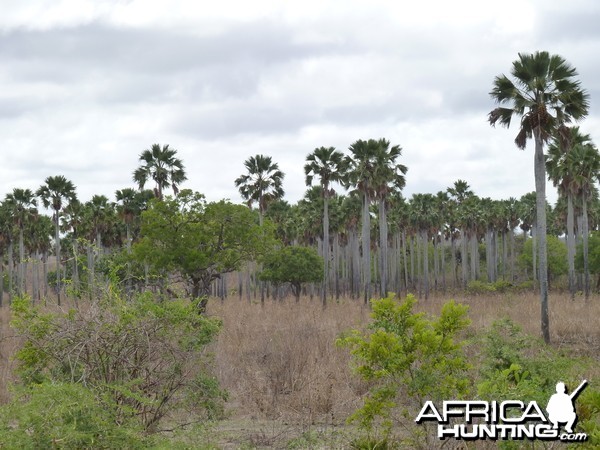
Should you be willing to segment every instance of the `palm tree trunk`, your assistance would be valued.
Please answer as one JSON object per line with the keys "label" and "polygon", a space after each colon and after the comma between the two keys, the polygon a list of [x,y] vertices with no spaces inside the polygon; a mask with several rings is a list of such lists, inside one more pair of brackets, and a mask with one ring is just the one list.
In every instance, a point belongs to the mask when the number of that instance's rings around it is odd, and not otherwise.
{"label": "palm tree trunk", "polygon": [[61,304],[61,263],[60,246],[59,223],[59,211],[55,209],[55,232],[56,266],[56,284],[57,300],[59,307]]}
{"label": "palm tree trunk", "polygon": [[14,275],[14,264],[13,247],[13,243],[11,239],[8,246],[8,292],[9,304],[12,303]]}
{"label": "palm tree trunk", "polygon": [[546,214],[546,180],[545,161],[543,149],[543,141],[541,135],[541,131],[539,127],[534,130],[535,140],[535,153],[534,166],[536,193],[536,221],[539,258],[540,303],[541,309],[541,329],[544,341],[550,343],[550,330],[548,304],[548,276],[547,263]]}
{"label": "palm tree trunk", "polygon": [[573,196],[572,192],[568,190],[567,195],[567,232],[566,236],[568,255],[568,269],[569,289],[571,300],[575,299],[576,286],[575,273],[575,242],[574,219]]}
{"label": "palm tree trunk", "polygon": [[450,238],[451,242],[451,262],[452,282],[452,286],[455,290],[457,283],[456,259],[456,244],[454,234],[454,230],[452,229],[450,230],[451,236]]}
{"label": "palm tree trunk", "polygon": [[460,231],[461,249],[461,263],[462,277],[463,289],[465,289],[467,285],[468,277],[468,263],[467,258],[468,260],[467,249],[467,234],[462,227]]}
{"label": "palm tree trunk", "polygon": [[404,280],[404,285],[406,292],[407,294],[408,292],[409,287],[408,270],[408,258],[406,244],[406,234],[404,229],[402,232],[402,254],[403,258]]}
{"label": "palm tree trunk", "polygon": [[587,207],[587,200],[585,190],[582,194],[582,207],[583,221],[582,225],[583,241],[583,252],[584,274],[584,284],[585,300],[588,301],[590,292],[590,275],[589,268],[588,247],[589,231]]}
{"label": "palm tree trunk", "polygon": [[[410,276],[411,287],[414,291],[415,287],[415,241],[416,237],[414,234],[410,236],[410,267],[411,265]],[[421,257],[417,256],[417,260],[421,259],[419,258]],[[419,261],[417,261],[417,264],[419,264]]]}
{"label": "palm tree trunk", "polygon": [[23,227],[20,227],[19,232],[19,257],[18,280],[18,291],[20,295],[24,293],[25,287],[25,265],[24,244]]}
{"label": "palm tree trunk", "polygon": [[334,284],[336,302],[340,297],[340,246],[339,233],[335,233],[334,237],[333,248],[333,270]]}
{"label": "palm tree trunk", "polygon": [[360,250],[358,240],[358,234],[355,226],[352,226],[349,232],[349,237],[351,249],[351,253],[350,257],[351,261],[351,293],[352,297],[357,299],[360,298]]}
{"label": "palm tree trunk", "polygon": [[477,234],[475,230],[470,237],[471,254],[470,258],[471,264],[470,262],[471,274],[471,280],[477,280],[478,276],[477,272],[478,266],[478,245]]}
{"label": "palm tree trunk", "polygon": [[43,291],[44,297],[44,301],[45,303],[48,296],[48,255],[47,250],[44,250],[43,254],[42,255],[43,277],[43,281],[44,287]]}
{"label": "palm tree trunk", "polygon": [[514,228],[509,231],[510,235],[510,272],[511,282],[515,281],[514,267],[515,263],[515,237]]}
{"label": "palm tree trunk", "polygon": [[442,287],[442,291],[445,295],[446,291],[446,274],[445,251],[445,247],[447,243],[446,240],[445,236],[442,232],[443,239],[441,239],[440,244],[440,257],[441,267]]}
{"label": "palm tree trunk", "polygon": [[370,241],[370,221],[369,200],[368,193],[364,191],[363,196],[362,229],[362,242],[363,256],[364,296],[363,300],[365,305],[369,302],[371,295],[371,264]]}
{"label": "palm tree trunk", "polygon": [[327,188],[328,187],[324,186],[324,194],[323,223],[323,248],[324,270],[324,276],[322,286],[322,305],[325,309],[327,302],[327,293],[329,285],[329,269],[330,261],[329,250],[330,246],[329,231],[328,196]]}
{"label": "palm tree trunk", "polygon": [[427,300],[429,295],[429,270],[428,247],[429,249],[428,242],[428,234],[427,230],[423,230],[423,276],[424,292],[425,300]]}
{"label": "palm tree trunk", "polygon": [[385,202],[384,198],[379,200],[379,222],[380,244],[380,262],[379,266],[380,272],[380,293],[382,297],[387,296],[388,286],[387,278],[388,270],[388,232]]}

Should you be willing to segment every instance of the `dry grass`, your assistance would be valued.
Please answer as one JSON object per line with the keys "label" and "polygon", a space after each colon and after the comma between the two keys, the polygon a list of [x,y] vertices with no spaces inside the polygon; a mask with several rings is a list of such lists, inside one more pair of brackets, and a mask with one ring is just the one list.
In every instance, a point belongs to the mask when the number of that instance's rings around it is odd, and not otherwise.
{"label": "dry grass", "polygon": [[[335,429],[359,406],[368,387],[354,376],[349,368],[351,363],[348,350],[335,347],[335,341],[341,332],[353,328],[362,328],[368,323],[370,311],[359,301],[344,299],[338,303],[332,302],[324,311],[317,299],[304,298],[297,304],[291,299],[275,302],[268,299],[263,309],[259,303],[250,304],[237,298],[230,298],[223,302],[216,299],[209,302],[208,314],[222,318],[224,326],[214,347],[217,375],[222,385],[230,394],[228,408],[231,420],[221,426],[237,428],[238,436],[227,441],[259,445],[272,441],[279,445],[307,430]],[[573,302],[566,295],[552,294],[550,298],[551,326],[553,346],[563,349],[573,355],[586,355],[600,361],[600,297],[595,295],[586,303],[582,297]],[[470,306],[469,314],[474,332],[484,330],[499,318],[508,317],[522,326],[527,333],[540,337],[540,314],[539,297],[533,293],[472,297],[446,295],[418,302],[418,310],[437,315],[445,301],[452,298]],[[0,308],[0,404],[8,399],[7,386],[12,379],[13,364],[10,359],[18,343],[9,337],[13,331],[8,328],[9,308]]]}
{"label": "dry grass", "polygon": [[[347,350],[336,348],[335,339],[343,331],[352,328],[362,328],[368,322],[370,311],[357,301],[349,300],[331,304],[324,311],[316,300],[303,299],[299,304],[289,300],[284,302],[267,302],[263,309],[260,305],[232,299],[223,303],[216,301],[209,304],[209,314],[223,318],[224,327],[215,348],[218,376],[231,395],[230,407],[234,417],[246,419],[279,419],[285,422],[304,424],[324,423],[339,424],[359,405],[367,386],[356,380],[349,369],[350,359]],[[586,304],[582,298],[573,302],[565,295],[550,295],[551,326],[553,346],[564,348],[574,355],[600,356],[600,297],[594,296]],[[523,327],[525,332],[540,337],[540,315],[539,296],[533,294],[510,294],[485,297],[454,297],[455,301],[470,305],[469,314],[474,332],[484,330],[499,318],[508,317]],[[418,308],[422,311],[437,315],[448,296],[419,301]]]}

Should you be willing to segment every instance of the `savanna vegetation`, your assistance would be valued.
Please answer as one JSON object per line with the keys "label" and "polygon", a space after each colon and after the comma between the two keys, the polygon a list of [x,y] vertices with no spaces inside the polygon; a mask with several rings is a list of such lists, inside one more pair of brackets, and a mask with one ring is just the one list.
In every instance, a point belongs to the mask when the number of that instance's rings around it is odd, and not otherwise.
{"label": "savanna vegetation", "polygon": [[[598,197],[600,154],[589,136],[572,123],[586,117],[590,99],[580,85],[575,69],[559,56],[540,52],[519,55],[509,74],[495,77],[490,95],[498,104],[488,115],[490,125],[518,123],[516,146],[522,149],[533,139],[536,190],[517,199],[480,198],[462,178],[441,192],[403,195],[408,167],[402,163],[402,147],[383,138],[353,141],[346,151],[320,146],[305,157],[306,195],[298,202],[291,204],[284,197],[284,174],[272,157],[259,154],[244,160],[240,177],[231,181],[247,204],[206,200],[202,194],[185,189],[186,167],[173,147],[155,144],[140,154],[140,166],[133,171],[134,186],[115,191],[113,201],[101,193],[79,201],[74,184],[61,175],[49,176],[36,192],[15,187],[0,204],[0,448],[432,448],[452,445],[437,439],[432,427],[415,425],[414,419],[425,399],[546,400],[560,379],[572,387],[585,378],[591,384],[578,399],[578,430],[588,434],[587,446],[600,445],[600,334],[598,326],[600,314],[600,201]],[[469,448],[535,446],[535,442],[487,442],[469,444]],[[549,177],[560,194],[555,206],[546,202],[545,183]]]}

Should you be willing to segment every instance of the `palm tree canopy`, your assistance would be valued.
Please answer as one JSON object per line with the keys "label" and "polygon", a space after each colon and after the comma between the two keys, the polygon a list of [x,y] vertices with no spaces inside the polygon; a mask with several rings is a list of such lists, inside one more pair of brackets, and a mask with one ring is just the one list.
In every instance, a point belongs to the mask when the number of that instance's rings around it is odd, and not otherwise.
{"label": "palm tree canopy", "polygon": [[258,154],[247,159],[244,163],[247,173],[238,177],[235,181],[235,185],[239,190],[242,197],[247,201],[250,207],[255,201],[259,206],[259,210],[264,213],[266,206],[269,202],[283,197],[284,193],[282,186],[284,174],[279,168],[277,163],[272,163],[272,157]]}
{"label": "palm tree canopy", "polygon": [[358,140],[349,147],[351,154],[344,159],[347,170],[345,180],[346,186],[355,186],[360,191],[367,194],[370,199],[376,196],[384,197],[394,189],[401,190],[405,184],[405,175],[407,171],[407,167],[396,162],[397,158],[401,156],[402,148],[397,145],[390,148],[390,141],[383,138],[378,140],[370,139],[368,141]]}
{"label": "palm tree canopy", "polygon": [[184,182],[187,178],[182,160],[176,157],[177,150],[170,148],[168,144],[161,146],[158,144],[153,144],[151,148],[143,151],[140,155],[139,160],[143,164],[135,170],[133,174],[133,179],[142,190],[150,178],[155,182],[155,197],[162,199],[163,190],[170,186],[173,190],[176,196],[179,191],[178,186]]}
{"label": "palm tree canopy", "polygon": [[[593,162],[593,160],[584,159],[580,161],[579,158],[583,157],[581,147],[589,145],[593,145],[589,134],[583,134],[578,127],[571,127],[561,134],[555,133],[548,147],[548,151],[546,157],[546,168],[550,179],[555,187],[558,187],[560,195],[564,195],[570,192],[575,195],[577,188],[574,184],[575,180],[575,165],[580,173],[582,169],[581,163],[587,160]],[[578,147],[576,154],[569,154]]]}
{"label": "palm tree canopy", "polygon": [[520,131],[514,141],[521,150],[525,148],[527,140],[532,138],[535,130],[539,130],[541,141],[548,141],[554,130],[560,130],[564,125],[583,118],[587,115],[589,106],[589,95],[580,87],[580,82],[574,79],[578,72],[559,55],[551,55],[545,51],[539,51],[532,54],[519,54],[519,59],[513,62],[511,73],[513,80],[504,75],[499,75],[494,79],[493,88],[490,94],[500,106],[489,112],[488,119],[491,125],[498,123],[509,128],[513,114],[521,117]]}
{"label": "palm tree canopy", "polygon": [[344,174],[344,155],[333,147],[319,147],[307,156],[304,168],[306,179],[306,186],[312,185],[314,177],[318,177],[321,185],[324,189],[324,195],[329,195],[329,186],[331,182],[338,182],[342,181]]}
{"label": "palm tree canopy", "polygon": [[62,175],[46,177],[45,183],[36,191],[36,195],[40,197],[45,208],[51,208],[56,212],[60,211],[63,206],[63,201],[75,201],[77,198],[74,185],[71,181],[67,179]]}
{"label": "palm tree canopy", "polygon": [[9,208],[18,227],[22,229],[27,218],[37,213],[37,201],[33,192],[29,189],[14,188],[12,193],[7,194],[5,200],[5,205]]}

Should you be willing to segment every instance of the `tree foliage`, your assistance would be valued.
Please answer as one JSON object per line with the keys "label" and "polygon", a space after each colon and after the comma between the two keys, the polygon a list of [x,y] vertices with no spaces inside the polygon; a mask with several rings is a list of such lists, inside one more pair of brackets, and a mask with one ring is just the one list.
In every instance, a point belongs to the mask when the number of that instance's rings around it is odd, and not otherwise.
{"label": "tree foliage", "polygon": [[315,283],[323,280],[323,260],[313,248],[293,246],[288,246],[274,251],[265,258],[264,264],[264,268],[260,276],[261,280],[269,281],[276,284],[285,283],[289,283],[298,302],[303,283]]}
{"label": "tree foliage", "polygon": [[199,301],[199,310],[204,311],[210,290],[211,283],[223,274],[240,269],[245,262],[258,259],[273,245],[272,229],[268,226],[262,228],[256,223],[253,211],[242,205],[237,205],[224,201],[207,203],[202,195],[188,190],[183,190],[177,198],[154,202],[150,206],[142,215],[141,241],[133,247],[133,256],[140,261],[148,263],[155,271],[178,276],[186,285],[193,299]]}
{"label": "tree foliage", "polygon": [[[556,279],[558,276],[566,274],[568,270],[567,253],[567,248],[565,243],[557,237],[553,235],[548,235],[547,238],[548,262],[548,276],[550,280]],[[527,239],[524,245],[523,252],[520,257],[520,262],[522,265],[531,269],[533,266],[533,239]]]}
{"label": "tree foliage", "polygon": [[[420,406],[425,398],[436,401],[451,398],[463,398],[470,389],[467,373],[469,365],[462,349],[462,343],[456,341],[457,335],[469,325],[470,321],[466,316],[468,307],[450,301],[444,305],[438,318],[432,320],[421,313],[412,312],[417,300],[409,294],[401,304],[391,296],[372,301],[373,311],[371,315],[373,319],[366,333],[356,330],[339,339],[336,343],[350,348],[355,361],[357,373],[372,386],[363,406],[351,416],[350,420],[357,422],[362,429],[372,434],[378,419],[383,419],[381,423],[384,440],[390,435],[393,423],[392,412],[398,405],[399,399],[409,397]],[[406,404],[407,412],[412,405]]]}
{"label": "tree foliage", "polygon": [[[84,308],[63,313],[45,313],[26,299],[18,299],[13,302],[13,325],[25,343],[16,354],[22,384],[31,390],[26,394],[35,400],[36,386],[47,384],[77,384],[90,389],[98,402],[108,409],[116,424],[134,422],[142,429],[153,432],[164,419],[177,423],[177,411],[187,411],[186,421],[203,420],[220,412],[219,401],[225,398],[211,372],[211,359],[206,350],[207,345],[214,340],[221,327],[220,321],[196,314],[192,303],[188,301],[157,302],[150,294],[144,294],[129,302],[115,296],[91,303]],[[81,396],[91,395],[75,388],[64,387]],[[49,388],[44,393],[51,395],[53,391]]]}

